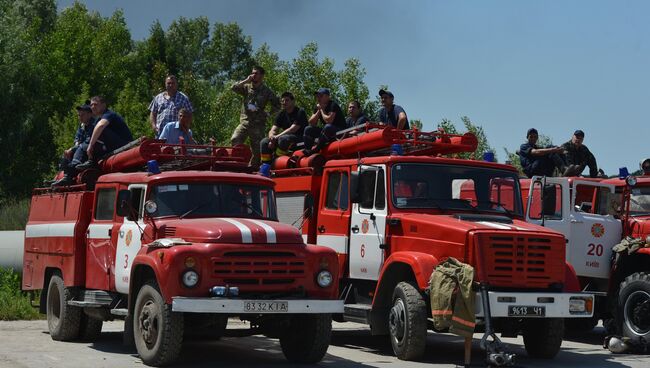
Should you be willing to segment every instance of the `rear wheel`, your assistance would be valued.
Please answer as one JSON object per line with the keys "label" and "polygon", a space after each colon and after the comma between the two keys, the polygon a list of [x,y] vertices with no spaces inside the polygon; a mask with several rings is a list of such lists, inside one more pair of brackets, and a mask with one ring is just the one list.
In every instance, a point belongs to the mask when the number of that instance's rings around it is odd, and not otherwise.
{"label": "rear wheel", "polygon": [[297,363],[315,363],[320,361],[326,353],[329,346],[331,335],[332,319],[330,314],[316,314],[312,315],[299,315],[291,318],[289,328],[280,335],[280,342],[282,350],[287,360]]}
{"label": "rear wheel", "polygon": [[617,309],[617,324],[623,336],[631,338],[634,342],[642,338],[646,340],[650,339],[650,275],[646,273],[634,273],[626,278],[620,285]]}
{"label": "rear wheel", "polygon": [[183,334],[183,318],[182,314],[172,312],[171,305],[165,303],[155,282],[148,282],[138,292],[135,304],[133,324],[135,344],[141,358],[145,364],[153,366],[162,366],[170,364],[177,359],[181,349]]}
{"label": "rear wheel", "polygon": [[525,348],[529,356],[533,358],[548,359],[554,358],[560,350],[563,338],[564,326],[564,319],[558,318],[550,318],[538,319],[528,318],[523,321],[523,337]]}
{"label": "rear wheel", "polygon": [[399,359],[406,360],[414,360],[420,358],[424,353],[426,345],[427,329],[427,317],[426,304],[421,294],[416,287],[407,282],[400,282],[395,288],[393,294],[393,304],[389,314],[389,319],[388,323],[391,343],[395,354]]}
{"label": "rear wheel", "polygon": [[64,286],[64,281],[60,275],[56,274],[51,277],[48,287],[46,303],[46,312],[49,332],[53,340],[62,341],[70,341],[76,339],[79,334],[82,309],[68,305],[67,302],[73,298],[73,290]]}

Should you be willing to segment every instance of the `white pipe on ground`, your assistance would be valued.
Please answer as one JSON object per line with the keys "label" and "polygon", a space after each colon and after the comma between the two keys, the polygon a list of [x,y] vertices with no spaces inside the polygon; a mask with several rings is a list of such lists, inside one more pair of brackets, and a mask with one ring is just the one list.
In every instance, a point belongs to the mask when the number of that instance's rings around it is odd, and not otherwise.
{"label": "white pipe on ground", "polygon": [[14,270],[22,273],[24,245],[24,231],[0,231],[0,267],[9,268],[13,268]]}

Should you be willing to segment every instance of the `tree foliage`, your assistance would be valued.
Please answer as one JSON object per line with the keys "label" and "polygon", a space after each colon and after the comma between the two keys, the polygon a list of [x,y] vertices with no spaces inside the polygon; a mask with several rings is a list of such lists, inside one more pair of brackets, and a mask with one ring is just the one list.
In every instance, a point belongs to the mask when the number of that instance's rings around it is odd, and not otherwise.
{"label": "tree foliage", "polygon": [[497,161],[497,157],[494,148],[489,144],[486,133],[482,127],[472,122],[468,116],[462,116],[461,121],[465,129],[464,132],[459,131],[455,125],[451,120],[444,118],[441,121],[438,125],[438,128],[449,134],[463,134],[466,132],[471,132],[478,138],[478,145],[475,152],[461,153],[454,156],[465,159],[482,159],[484,152],[490,152],[494,153],[494,160]]}

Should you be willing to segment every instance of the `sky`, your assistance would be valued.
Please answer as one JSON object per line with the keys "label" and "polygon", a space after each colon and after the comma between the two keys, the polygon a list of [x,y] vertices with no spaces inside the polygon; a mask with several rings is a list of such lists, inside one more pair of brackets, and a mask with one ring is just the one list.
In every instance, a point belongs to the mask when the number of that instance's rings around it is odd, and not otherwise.
{"label": "sky", "polygon": [[[558,145],[569,140],[576,129],[585,130],[585,142],[608,175],[617,174],[620,167],[627,166],[631,172],[637,170],[641,160],[650,157],[650,129],[648,109],[650,100],[650,1],[531,1],[333,0],[324,1],[298,0],[175,0],[88,0],[81,3],[107,17],[121,8],[134,40],[147,38],[152,23],[157,19],[165,29],[178,17],[194,18],[205,15],[211,23],[237,22],[252,39],[254,48],[266,43],[285,60],[291,60],[306,43],[318,42],[320,56],[334,58],[339,68],[347,58],[358,58],[367,71],[365,81],[373,94],[382,85],[387,85],[410,118],[422,119],[425,130],[433,130],[443,118],[451,119],[462,131],[460,116],[467,116],[484,129],[501,163],[506,159],[504,148],[514,152],[524,140],[527,129],[533,126]],[[59,10],[72,5],[72,0],[58,0]]]}

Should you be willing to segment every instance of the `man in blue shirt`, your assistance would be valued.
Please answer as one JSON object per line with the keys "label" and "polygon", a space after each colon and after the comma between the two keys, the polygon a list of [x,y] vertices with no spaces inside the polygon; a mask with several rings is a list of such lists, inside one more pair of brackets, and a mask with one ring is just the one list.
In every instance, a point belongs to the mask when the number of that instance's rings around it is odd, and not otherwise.
{"label": "man in blue shirt", "polygon": [[155,96],[149,106],[150,114],[150,123],[154,132],[156,137],[159,137],[166,124],[170,122],[174,122],[178,121],[178,113],[182,107],[192,112],[193,108],[187,96],[182,92],[178,90],[178,84],[176,76],[170,74],[165,80],[165,91]]}
{"label": "man in blue shirt", "polygon": [[563,172],[568,171],[562,154],[564,150],[562,147],[538,147],[537,142],[539,137],[538,132],[534,127],[527,131],[527,142],[521,145],[518,151],[522,168],[525,174],[530,178],[536,175],[553,176],[554,172],[556,168]]}
{"label": "man in blue shirt", "polygon": [[379,110],[379,121],[384,124],[390,125],[395,128],[400,129],[409,129],[409,125],[406,113],[402,107],[393,103],[394,99],[392,92],[381,89],[379,93],[383,107]]}
{"label": "man in blue shirt", "polygon": [[349,116],[346,119],[346,123],[349,128],[355,126],[364,124],[367,122],[367,118],[363,112],[360,102],[358,100],[354,100],[349,102],[347,111]]}
{"label": "man in blue shirt", "polygon": [[189,109],[181,108],[179,111],[179,121],[169,123],[165,125],[158,139],[163,139],[170,144],[180,144],[181,142],[180,138],[182,137],[185,144],[196,144],[193,138],[192,132],[190,128],[192,121],[192,113]]}
{"label": "man in blue shirt", "polygon": [[90,100],[84,104],[76,107],[78,117],[80,124],[75,135],[74,142],[74,146],[65,151],[63,156],[59,164],[59,168],[64,172],[64,176],[60,179],[51,184],[53,186],[64,186],[73,184],[74,178],[77,173],[76,166],[87,160],[87,149],[95,124],[95,119],[92,114],[92,110],[90,106]]}
{"label": "man in blue shirt", "polygon": [[125,145],[133,140],[130,130],[120,115],[108,109],[105,100],[102,96],[92,96],[90,106],[94,115],[99,117],[99,121],[96,124],[87,148],[88,159],[89,160],[77,166],[77,169],[82,170],[95,166],[99,160],[109,153]]}

